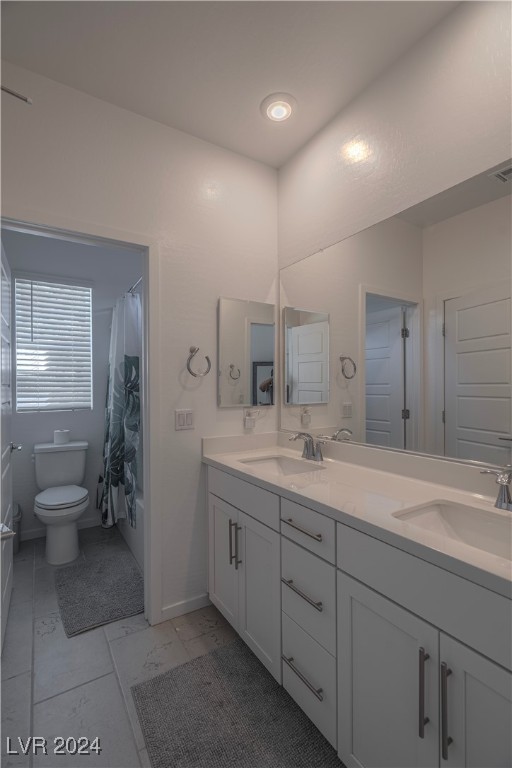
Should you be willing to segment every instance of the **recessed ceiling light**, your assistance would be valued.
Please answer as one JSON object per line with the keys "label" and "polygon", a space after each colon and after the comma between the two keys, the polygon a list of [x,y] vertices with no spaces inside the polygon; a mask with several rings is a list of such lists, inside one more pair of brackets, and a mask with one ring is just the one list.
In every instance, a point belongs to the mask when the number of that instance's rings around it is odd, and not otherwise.
{"label": "recessed ceiling light", "polygon": [[264,117],[275,122],[281,122],[287,120],[291,115],[296,105],[296,100],[290,94],[284,93],[273,93],[266,97],[262,102],[260,108]]}

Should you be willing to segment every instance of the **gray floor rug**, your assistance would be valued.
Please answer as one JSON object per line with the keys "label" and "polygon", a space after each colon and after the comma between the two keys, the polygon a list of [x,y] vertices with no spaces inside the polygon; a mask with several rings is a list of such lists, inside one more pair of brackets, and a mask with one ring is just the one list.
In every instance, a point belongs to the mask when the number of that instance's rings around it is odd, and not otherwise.
{"label": "gray floor rug", "polygon": [[99,552],[95,557],[81,561],[77,564],[58,569],[55,573],[55,582],[58,602],[64,629],[68,638],[102,625],[143,612],[144,608],[144,597],[143,578],[134,557],[126,546],[115,546]]}
{"label": "gray floor rug", "polygon": [[236,639],[227,645],[131,688],[151,763],[154,768],[344,768],[334,750],[281,686],[274,679],[240,639]]}

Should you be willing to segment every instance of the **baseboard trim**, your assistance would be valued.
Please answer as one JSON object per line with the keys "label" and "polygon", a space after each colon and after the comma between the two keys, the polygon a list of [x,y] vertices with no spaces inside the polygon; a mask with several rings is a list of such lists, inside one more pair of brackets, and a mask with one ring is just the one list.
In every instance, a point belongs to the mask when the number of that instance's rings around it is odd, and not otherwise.
{"label": "baseboard trim", "polygon": [[186,614],[207,606],[211,604],[208,596],[205,592],[205,594],[169,605],[162,608],[161,617],[161,622]]}

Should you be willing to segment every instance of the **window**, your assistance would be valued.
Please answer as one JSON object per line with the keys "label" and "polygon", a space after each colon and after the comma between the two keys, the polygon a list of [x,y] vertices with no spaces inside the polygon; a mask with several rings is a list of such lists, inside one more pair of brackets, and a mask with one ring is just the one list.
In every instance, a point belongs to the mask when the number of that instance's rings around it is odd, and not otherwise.
{"label": "window", "polygon": [[87,287],[40,280],[21,279],[17,278],[15,282],[16,362],[16,411],[48,411],[92,408],[92,371],[91,288]]}

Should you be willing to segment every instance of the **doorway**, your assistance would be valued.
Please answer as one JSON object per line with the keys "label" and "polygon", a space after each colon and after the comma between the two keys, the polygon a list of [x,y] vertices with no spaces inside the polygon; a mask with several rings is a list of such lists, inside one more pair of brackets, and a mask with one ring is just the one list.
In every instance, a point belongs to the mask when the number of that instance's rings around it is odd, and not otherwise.
{"label": "doorway", "polygon": [[417,304],[399,299],[374,293],[366,293],[364,354],[365,368],[365,390],[364,395],[366,420],[365,443],[399,449],[415,449],[415,436],[417,432],[417,416],[414,404],[414,381],[418,379],[412,348],[416,342],[414,318],[418,308]]}
{"label": "doorway", "polygon": [[[80,415],[78,411],[54,410],[56,429],[71,425],[71,439],[82,438],[83,423],[101,422],[101,429],[86,437],[89,444],[84,484],[87,488],[90,502],[87,520],[79,521],[79,528],[85,533],[93,525],[98,526],[101,518],[97,508],[97,489],[103,463],[105,398],[108,376],[108,358],[114,309],[120,297],[139,295],[142,304],[141,321],[141,351],[139,357],[141,446],[148,447],[149,404],[146,395],[148,388],[148,292],[149,250],[147,246],[5,220],[2,224],[2,240],[11,246],[6,248],[6,262],[12,256],[13,280],[41,279],[56,284],[74,282],[89,283],[92,287],[91,334],[93,351],[91,409]],[[135,471],[134,498],[137,520],[135,527],[119,519],[120,534],[144,574],[144,608],[146,617],[153,622],[159,618],[154,609],[154,598],[151,594],[153,570],[149,554],[150,544],[149,465],[147,449],[146,456],[138,453]],[[48,412],[23,413],[23,422],[16,418],[16,398],[12,397],[14,417],[7,431],[8,421],[4,419],[2,441],[16,439],[24,449],[18,457],[25,462],[19,474],[32,483],[33,466],[24,466],[30,459],[34,443],[52,441],[54,432],[49,429]],[[36,538],[38,534],[32,502],[25,500],[23,506],[27,511],[22,539]],[[58,262],[57,253],[63,254],[65,248],[69,251],[70,275]],[[7,361],[5,354],[2,358],[2,376],[4,381]],[[19,493],[20,484],[14,477],[14,494]],[[52,247],[56,253],[53,261],[47,256]],[[32,262],[27,255],[31,248],[34,252]],[[37,250],[40,245],[41,251],[38,259]],[[99,361],[100,347],[103,357]],[[16,434],[21,429],[20,440]],[[16,372],[13,365],[14,383]]]}

